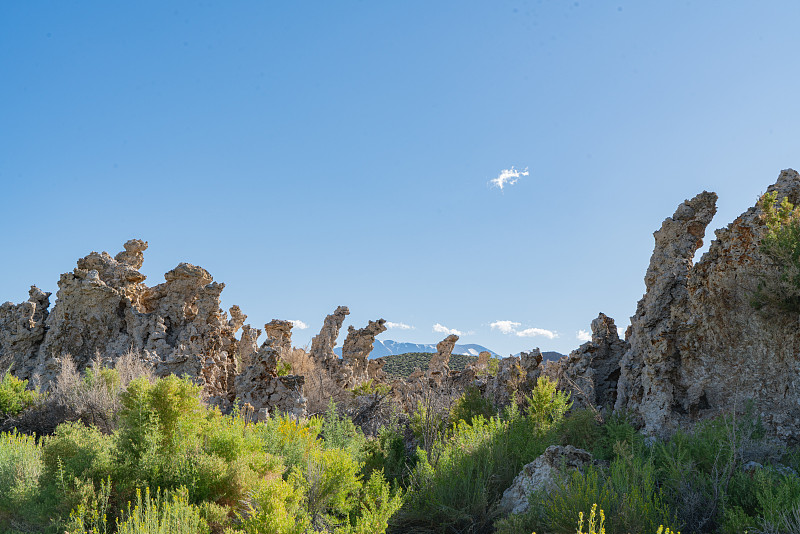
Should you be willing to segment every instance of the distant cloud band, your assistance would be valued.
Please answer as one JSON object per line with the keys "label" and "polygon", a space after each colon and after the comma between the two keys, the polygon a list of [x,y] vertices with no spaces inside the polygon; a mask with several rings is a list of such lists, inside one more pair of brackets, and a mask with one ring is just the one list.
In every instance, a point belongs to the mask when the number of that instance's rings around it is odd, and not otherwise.
{"label": "distant cloud band", "polygon": [[504,334],[513,334],[519,337],[545,337],[552,339],[559,337],[557,332],[540,328],[529,328],[521,330],[516,330],[522,323],[508,320],[500,320],[490,323],[490,327],[499,331]]}
{"label": "distant cloud band", "polygon": [[398,323],[389,321],[385,323],[385,326],[389,329],[394,329],[407,330],[414,329],[414,327],[410,325],[400,322]]}

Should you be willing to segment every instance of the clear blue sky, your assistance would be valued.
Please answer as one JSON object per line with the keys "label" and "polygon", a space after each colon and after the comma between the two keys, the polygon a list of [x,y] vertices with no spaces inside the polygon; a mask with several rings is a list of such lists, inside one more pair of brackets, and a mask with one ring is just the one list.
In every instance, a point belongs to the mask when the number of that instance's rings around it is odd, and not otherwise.
{"label": "clear blue sky", "polygon": [[[534,347],[567,352],[581,344],[577,336],[601,310],[625,326],[644,290],[643,278],[653,246],[652,233],[679,203],[705,189],[720,193],[719,211],[711,227],[722,227],[752,204],[783,168],[800,166],[800,76],[797,33],[800,2],[219,2],[3,2],[0,6],[0,200],[2,212],[0,301],[24,301],[31,283],[55,293],[59,276],[92,250],[115,252],[132,236],[150,241],[143,270],[152,285],[182,260],[202,266],[225,285],[223,305],[239,304],[256,327],[276,317],[302,321],[310,328],[294,332],[297,346],[307,343],[336,305],[349,305],[351,323],[359,327],[379,317],[415,328],[387,330],[380,338],[428,343],[442,339],[434,324],[461,331],[463,342],[479,343],[506,355]],[[511,166],[530,173],[500,190],[489,182]],[[497,320],[517,323],[509,334],[490,326]]]}

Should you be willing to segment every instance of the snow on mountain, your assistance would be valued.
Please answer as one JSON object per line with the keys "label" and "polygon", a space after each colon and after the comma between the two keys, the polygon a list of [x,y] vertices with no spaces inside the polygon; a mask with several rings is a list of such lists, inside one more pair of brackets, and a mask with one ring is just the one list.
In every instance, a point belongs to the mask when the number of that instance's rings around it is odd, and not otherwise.
{"label": "snow on mountain", "polygon": [[[396,354],[402,354],[411,352],[432,353],[436,352],[436,344],[420,344],[404,342],[398,342],[391,340],[375,340],[372,352],[370,353],[369,358],[376,358]],[[493,355],[498,355],[493,351],[480,345],[474,344],[456,344],[452,354],[465,354],[474,356],[478,356],[483,351],[488,351]],[[337,356],[341,356],[341,347],[335,347],[334,351]]]}

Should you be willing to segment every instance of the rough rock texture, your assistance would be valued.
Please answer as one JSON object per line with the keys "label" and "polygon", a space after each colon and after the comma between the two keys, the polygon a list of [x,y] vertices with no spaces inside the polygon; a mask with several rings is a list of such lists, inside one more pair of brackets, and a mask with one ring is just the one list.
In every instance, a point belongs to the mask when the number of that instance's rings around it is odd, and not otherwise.
{"label": "rough rock texture", "polygon": [[14,374],[22,378],[32,378],[46,391],[61,368],[60,359],[68,354],[81,372],[98,356],[110,363],[130,351],[138,352],[153,368],[156,375],[187,374],[203,387],[204,394],[211,403],[227,408],[234,397],[235,355],[238,351],[247,364],[255,352],[257,336],[261,333],[247,326],[241,342],[234,336],[247,318],[236,305],[230,309],[230,317],[220,309],[220,294],[225,284],[216,283],[205,269],[184,262],[165,274],[165,283],[150,287],[144,285],[145,276],[139,272],[147,245],[145,241],[134,239],[125,243],[124,250],[115,256],[94,252],[79,260],[75,271],[61,275],[55,307],[48,314],[49,294],[32,287],[29,301],[16,305],[7,303],[0,307],[0,360],[14,360]]}
{"label": "rough rock texture", "polygon": [[48,316],[49,300],[51,293],[41,291],[37,286],[32,286],[29,292],[29,300],[17,305],[10,302],[3,303],[0,307],[0,366],[0,372],[4,372],[10,363],[15,374],[19,377],[25,379],[30,378],[30,368],[28,362],[34,360],[45,335],[45,322]]}
{"label": "rough rock texture", "polygon": [[333,314],[327,316],[319,334],[313,338],[310,350],[311,357],[320,365],[324,367],[330,367],[338,359],[332,348],[335,347],[339,332],[346,317],[350,312],[346,306],[339,306]]}
{"label": "rough rock texture", "polygon": [[547,448],[545,452],[532,462],[526,465],[511,485],[504,493],[499,504],[499,509],[506,514],[518,514],[525,513],[529,508],[528,497],[530,493],[540,490],[549,492],[565,474],[575,470],[582,470],[592,463],[592,455],[587,451],[569,445],[563,446],[554,445]]}
{"label": "rough rock texture", "polygon": [[630,347],[628,343],[620,339],[613,319],[602,313],[591,323],[592,339],[557,362],[551,377],[557,380],[560,388],[570,392],[574,407],[602,407],[613,409],[617,395],[617,384],[620,374],[620,361]]}
{"label": "rough rock texture", "polygon": [[277,363],[288,341],[290,351],[291,322],[274,320],[264,327],[269,336],[252,358],[252,364],[235,378],[236,398],[242,405],[248,404],[254,411],[256,420],[262,420],[276,413],[287,413],[295,417],[306,416],[306,399],[304,395],[304,386],[305,380],[303,376],[277,376],[276,371]]}
{"label": "rough rock texture", "polygon": [[487,369],[489,360],[491,356],[491,353],[487,351],[480,352],[477,360],[474,365],[476,372],[484,371]]}
{"label": "rough rock texture", "polygon": [[352,372],[355,377],[365,377],[368,373],[368,356],[373,348],[375,337],[387,329],[385,325],[386,321],[383,318],[376,321],[370,321],[366,327],[360,329],[356,329],[351,325],[348,330],[348,334],[343,345],[342,354],[343,363],[351,368]]}
{"label": "rough rock texture", "polygon": [[264,325],[264,330],[269,340],[272,340],[274,346],[277,350],[278,359],[282,361],[288,361],[292,352],[292,346],[291,342],[293,323],[289,321],[274,319],[271,322]]}
{"label": "rough rock texture", "polygon": [[535,386],[542,371],[542,364],[543,356],[540,349],[536,348],[529,352],[521,352],[519,356],[512,356],[500,359],[498,366],[498,371],[496,375],[487,377],[483,389],[487,397],[491,399],[497,406],[505,406],[510,402],[512,394],[516,392],[519,399]]}
{"label": "rough rock texture", "polygon": [[459,338],[457,335],[452,334],[437,344],[437,353],[432,356],[429,364],[428,377],[441,382],[443,377],[447,377],[450,371],[449,366],[450,358],[455,345]]}
{"label": "rough rock texture", "polygon": [[[759,242],[765,231],[759,207],[750,208],[725,228],[718,230],[708,252],[693,267],[692,260],[715,209],[716,194],[703,193],[679,206],[674,216],[666,220],[656,235],[656,245],[645,280],[648,291],[638,305],[628,336],[631,347],[622,360],[616,409],[633,411],[648,433],[658,433],[722,411],[741,410],[749,398],[769,429],[784,440],[800,440],[800,360],[800,331],[797,318],[781,314],[756,312],[748,303],[760,276],[770,273],[770,268],[759,256]],[[794,170],[785,170],[769,191],[778,191],[778,201],[785,197],[795,204],[800,203],[800,178]]]}

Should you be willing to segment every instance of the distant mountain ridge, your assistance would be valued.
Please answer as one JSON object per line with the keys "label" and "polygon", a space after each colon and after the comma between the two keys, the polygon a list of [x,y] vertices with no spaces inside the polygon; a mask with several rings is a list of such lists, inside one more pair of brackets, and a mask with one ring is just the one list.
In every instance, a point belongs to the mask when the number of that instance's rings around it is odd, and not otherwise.
{"label": "distant mountain ridge", "polygon": [[[437,352],[435,344],[421,344],[405,342],[398,342],[391,340],[375,340],[372,352],[369,355],[369,359],[392,355],[410,353],[433,353]],[[475,344],[456,344],[452,354],[461,354],[473,356],[477,356],[483,351],[487,351],[496,357],[498,354],[485,347]],[[335,347],[334,351],[336,355],[341,357],[342,351],[342,347]]]}

